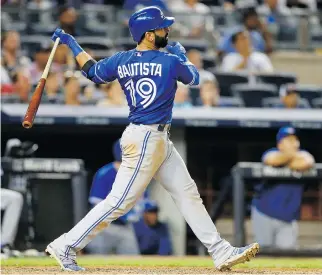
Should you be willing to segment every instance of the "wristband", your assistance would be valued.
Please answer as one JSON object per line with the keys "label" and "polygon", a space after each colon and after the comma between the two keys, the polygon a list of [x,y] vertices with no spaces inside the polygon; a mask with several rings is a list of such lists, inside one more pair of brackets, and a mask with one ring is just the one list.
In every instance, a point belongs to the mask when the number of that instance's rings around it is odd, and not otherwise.
{"label": "wristband", "polygon": [[71,39],[71,40],[68,44],[69,48],[72,50],[74,57],[75,57],[82,52],[83,52],[83,50],[81,46],[79,45],[75,39]]}

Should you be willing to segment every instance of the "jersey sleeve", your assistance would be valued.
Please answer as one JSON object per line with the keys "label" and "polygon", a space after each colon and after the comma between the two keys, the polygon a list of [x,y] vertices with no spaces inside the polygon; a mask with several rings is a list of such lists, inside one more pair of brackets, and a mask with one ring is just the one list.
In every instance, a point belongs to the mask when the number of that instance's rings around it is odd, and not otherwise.
{"label": "jersey sleeve", "polygon": [[106,169],[106,167],[102,167],[95,173],[89,195],[89,201],[92,205],[96,205],[98,203],[102,200],[104,200],[111,190],[113,185],[114,179],[113,175],[111,175],[110,170],[111,169]]}
{"label": "jersey sleeve", "polygon": [[110,82],[116,79],[117,77],[117,66],[119,58],[119,53],[117,53],[112,56],[108,58],[103,59],[99,61],[92,66],[89,71],[89,77],[94,83],[101,84]]}
{"label": "jersey sleeve", "polygon": [[175,79],[176,79],[184,84],[192,86],[193,85],[198,85],[199,83],[199,73],[195,66],[188,60],[186,61],[180,60],[178,56],[174,56],[174,69]]}

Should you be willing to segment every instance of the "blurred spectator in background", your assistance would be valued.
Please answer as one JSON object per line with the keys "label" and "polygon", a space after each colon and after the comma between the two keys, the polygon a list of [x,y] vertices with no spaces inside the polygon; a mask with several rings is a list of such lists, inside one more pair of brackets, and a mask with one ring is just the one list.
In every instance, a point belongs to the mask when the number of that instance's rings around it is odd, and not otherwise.
{"label": "blurred spectator in background", "polygon": [[20,100],[24,102],[28,101],[28,96],[30,89],[30,83],[29,78],[28,67],[30,63],[30,59],[22,54],[20,50],[20,36],[18,32],[14,31],[8,31],[2,35],[1,40],[1,93],[15,93],[19,96]]}
{"label": "blurred spectator in background", "polygon": [[[45,42],[40,45],[38,49],[32,49],[35,51],[34,56],[34,62],[30,65],[28,69],[30,76],[31,84],[33,85],[37,85],[38,81],[39,81],[47,63],[52,47],[52,43],[45,43]],[[62,68],[55,62],[53,62],[51,66],[50,71],[57,74],[62,74]],[[60,82],[61,84],[61,80],[60,78]],[[59,75],[56,76],[59,77]]]}
{"label": "blurred spectator in background", "polygon": [[206,107],[215,107],[220,105],[220,100],[219,89],[218,89],[216,81],[207,80],[201,85],[200,90],[200,94],[199,105]]}
{"label": "blurred spectator in background", "polygon": [[64,69],[65,70],[69,69],[70,70],[74,70],[76,67],[75,61],[71,52],[67,46],[65,45],[60,45],[57,48],[54,58],[54,62],[55,62],[59,65],[61,65]]}
{"label": "blurred spectator in background", "polygon": [[59,27],[65,31],[65,32],[74,36],[80,35],[79,34],[77,30],[76,25],[76,24],[78,17],[78,15],[76,11],[73,7],[63,6],[59,8],[58,17],[59,15]]}
{"label": "blurred spectator in background", "polygon": [[105,98],[98,101],[97,104],[99,106],[117,106],[122,107],[127,105],[126,99],[123,91],[118,81],[116,80],[106,84],[104,84],[100,85],[101,90],[105,93]]}
{"label": "blurred spectator in background", "polygon": [[278,27],[277,34],[277,39],[284,41],[292,41],[296,39],[297,29],[298,22],[296,17],[292,13],[289,7],[286,6],[287,1],[283,0],[265,0],[265,4],[258,8],[258,12],[262,13],[267,14],[267,20],[268,24]]}
{"label": "blurred spectator in background", "polygon": [[[65,5],[60,7],[58,12],[59,20],[59,27],[65,31],[65,32],[70,34],[74,36],[78,36],[80,35],[80,31],[77,27],[76,23],[78,19],[78,15],[76,11],[73,7],[70,7]],[[64,65],[67,69],[71,70],[75,69],[76,66],[74,58],[69,49],[66,45],[60,45],[57,49],[54,60],[59,64]]]}
{"label": "blurred spectator in background", "polygon": [[205,4],[201,3],[197,0],[184,0],[184,3],[177,2],[171,5],[171,11],[175,14],[176,12],[176,21],[177,26],[172,27],[176,30],[180,32],[180,36],[192,38],[197,38],[201,37],[204,32],[206,27],[207,21],[211,20],[213,24],[212,16],[207,16],[211,11],[209,7]]}
{"label": "blurred spectator in background", "polygon": [[266,23],[261,21],[257,12],[255,8],[250,8],[245,10],[244,10],[242,14],[244,27],[249,31],[252,43],[252,46],[255,50],[268,53],[272,52],[272,37],[270,33],[267,28]]}
{"label": "blurred spectator in background", "polygon": [[45,92],[42,100],[47,103],[58,104],[63,104],[63,96],[62,98],[63,93],[60,80],[57,73],[50,73],[47,78],[45,86]]}
{"label": "blurred spectator in background", "polygon": [[252,73],[264,73],[273,71],[273,66],[270,60],[266,54],[260,52],[254,51],[252,49],[249,37],[249,33],[246,31],[238,31],[232,35],[232,41],[236,50],[236,53],[230,53],[225,56],[223,60],[221,69],[225,72],[230,72],[244,70],[248,71]]}
{"label": "blurred spectator in background", "polygon": [[195,65],[199,72],[200,78],[199,85],[202,85],[204,81],[211,80],[209,81],[214,81],[216,80],[214,74],[208,71],[203,68],[203,62],[200,50],[192,49],[187,52],[187,56],[190,62],[191,62]]}
{"label": "blurred spectator in background", "polygon": [[143,217],[140,221],[134,223],[134,227],[140,250],[142,255],[172,255],[172,246],[168,229],[167,224],[163,223],[158,220],[158,216],[159,208],[155,202],[150,201],[146,202]]}
{"label": "blurred spectator in background", "polygon": [[80,105],[81,88],[79,80],[80,76],[81,78],[81,74],[82,73],[78,72],[67,71],[64,75],[64,84],[65,104],[68,105]]}
{"label": "blurred spectator in background", "polygon": [[175,108],[187,108],[192,107],[189,96],[189,86],[185,85],[180,82],[177,82],[177,89],[175,94],[174,105]]}
{"label": "blurred spectator in background", "polygon": [[300,104],[299,106],[299,101],[300,97],[296,90],[296,88],[294,85],[290,84],[291,85],[282,85],[279,93],[281,102],[277,107],[292,109],[297,108],[303,108]]}
{"label": "blurred spectator in background", "polygon": [[[272,52],[272,40],[271,36],[264,23],[260,19],[257,13],[255,8],[245,9],[242,13],[244,27],[249,33],[251,44],[252,49],[256,51],[269,53]],[[226,33],[219,43],[218,48],[218,53],[220,57],[223,54],[231,53],[232,52],[237,52],[232,41],[232,36],[239,30],[243,29],[240,27],[235,28]]]}
{"label": "blurred spectator in background", "polygon": [[[268,183],[264,180],[254,188],[256,192],[252,202],[252,206],[251,215],[255,239],[259,243],[261,247],[265,247],[285,249],[296,249],[298,232],[297,221],[300,216],[301,203],[304,186],[302,182],[287,180],[278,180]],[[262,162],[266,165],[274,167],[285,167],[298,172],[303,172],[313,167],[315,162],[313,156],[307,151],[300,149],[300,142],[293,127],[281,127],[278,132],[276,138],[277,147],[267,150],[262,157]]]}
{"label": "blurred spectator in background", "polygon": [[[114,221],[85,248],[90,254],[112,254],[135,255],[140,254],[133,226],[129,219],[129,218],[130,212]],[[121,164],[122,158],[120,140],[117,140],[113,145],[113,150],[114,162],[105,165],[96,172],[94,176],[92,186],[90,191],[89,200],[91,207],[93,207],[106,198],[111,191],[119,168]],[[103,222],[102,226],[104,226]]]}

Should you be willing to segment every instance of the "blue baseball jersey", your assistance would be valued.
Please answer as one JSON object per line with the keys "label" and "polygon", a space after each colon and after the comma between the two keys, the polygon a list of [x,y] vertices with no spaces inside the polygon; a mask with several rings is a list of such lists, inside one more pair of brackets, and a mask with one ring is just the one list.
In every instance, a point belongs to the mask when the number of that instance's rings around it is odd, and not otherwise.
{"label": "blue baseball jersey", "polygon": [[175,94],[177,87],[177,81],[191,85],[199,85],[199,74],[196,68],[191,62],[182,60],[177,56],[169,53],[156,50],[139,51],[135,49],[128,51],[119,52],[108,58],[102,59],[90,68],[89,74],[93,82],[98,83],[106,83],[117,79],[126,95],[129,108],[129,122],[136,124],[163,124],[170,123],[172,119],[172,112]]}
{"label": "blue baseball jersey", "polygon": [[[265,41],[262,35],[257,31],[250,31],[249,34],[250,34],[250,38],[253,49],[257,51],[264,52],[265,50]],[[227,34],[221,38],[220,42],[219,40],[218,50],[222,51],[226,53],[236,52],[236,50],[231,40],[232,36],[232,33],[229,33]]]}
{"label": "blue baseball jersey", "polygon": [[[252,204],[261,212],[273,218],[287,222],[291,222],[298,219],[300,215],[300,209],[302,197],[304,186],[304,184],[295,180],[274,180],[274,182],[266,183],[263,179],[262,183],[255,185],[255,195],[253,199]],[[266,157],[270,152],[275,152],[279,150],[276,148],[272,148],[263,153],[262,159],[263,163]]]}
{"label": "blue baseball jersey", "polygon": [[172,246],[168,229],[167,225],[159,221],[154,227],[149,226],[145,223],[143,219],[133,224],[138,242],[141,254],[144,255],[172,255]]}

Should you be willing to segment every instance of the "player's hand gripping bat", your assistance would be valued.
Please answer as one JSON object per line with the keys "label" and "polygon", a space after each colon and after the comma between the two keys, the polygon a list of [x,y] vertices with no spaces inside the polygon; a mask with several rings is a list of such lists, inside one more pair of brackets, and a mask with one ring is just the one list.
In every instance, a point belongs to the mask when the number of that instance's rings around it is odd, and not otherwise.
{"label": "player's hand gripping bat", "polygon": [[47,78],[57,47],[59,44],[60,38],[57,38],[52,49],[45,68],[36,88],[29,103],[29,105],[23,120],[22,125],[24,128],[29,129],[33,126],[34,119],[36,115],[41,99],[44,89]]}

